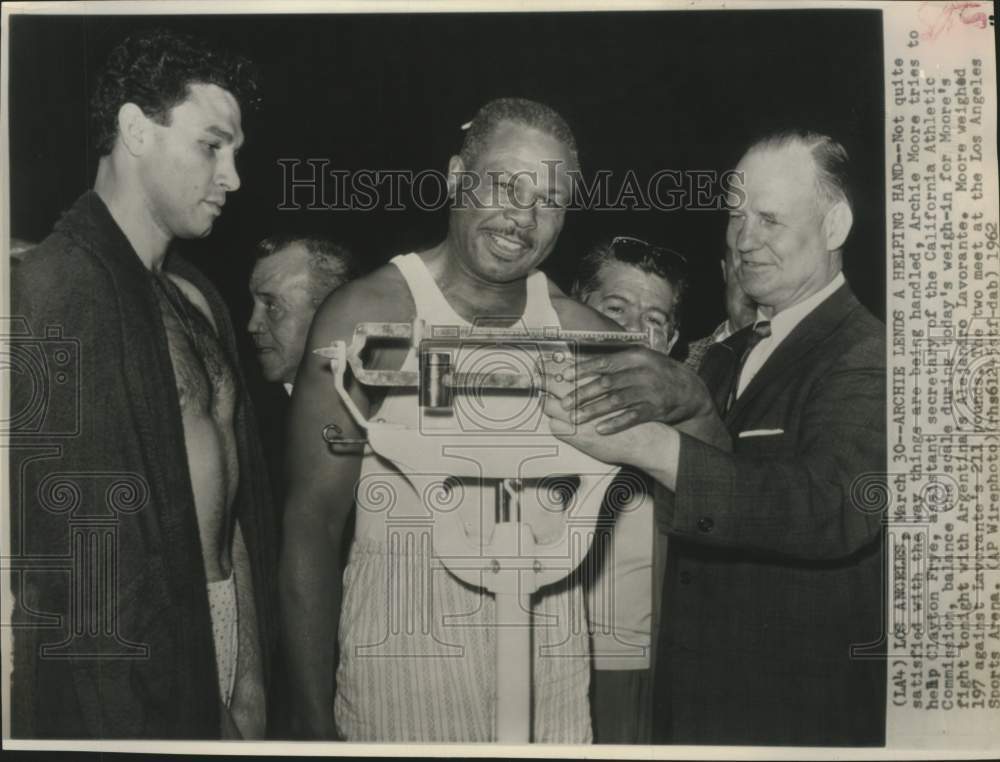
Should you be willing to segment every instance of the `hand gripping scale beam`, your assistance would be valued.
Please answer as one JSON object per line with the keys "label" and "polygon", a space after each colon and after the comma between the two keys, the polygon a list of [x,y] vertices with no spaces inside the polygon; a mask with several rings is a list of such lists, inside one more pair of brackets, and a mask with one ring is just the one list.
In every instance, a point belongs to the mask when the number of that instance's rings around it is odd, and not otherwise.
{"label": "hand gripping scale beam", "polygon": [[[366,439],[345,439],[333,423],[322,430],[324,439],[332,445],[366,443],[376,453],[392,462],[403,475],[447,472],[457,478],[483,480],[495,489],[496,523],[486,545],[469,539],[456,511],[434,513],[433,556],[461,581],[494,593],[496,600],[497,685],[496,740],[511,743],[531,741],[531,594],[568,576],[587,555],[604,493],[619,469],[590,457],[552,436],[543,417],[531,432],[505,432],[498,446],[490,446],[485,460],[466,457],[470,447],[478,447],[489,432],[460,429],[430,436],[422,428],[364,417],[345,389],[345,372],[349,366],[356,381],[367,386],[415,389],[421,413],[441,419],[459,414],[463,397],[515,390],[530,399],[541,389],[537,363],[561,364],[580,351],[592,352],[652,343],[649,333],[570,331],[547,329],[431,326],[418,319],[412,323],[358,323],[351,342],[338,341],[316,352],[329,360],[336,392]],[[580,479],[573,500],[562,510],[562,532],[539,541],[521,510],[522,494],[532,485],[559,483],[561,476]],[[361,356],[372,339],[406,343],[417,350],[418,371],[368,369]],[[471,347],[484,356],[523,357],[524,361],[463,365],[461,352]]]}

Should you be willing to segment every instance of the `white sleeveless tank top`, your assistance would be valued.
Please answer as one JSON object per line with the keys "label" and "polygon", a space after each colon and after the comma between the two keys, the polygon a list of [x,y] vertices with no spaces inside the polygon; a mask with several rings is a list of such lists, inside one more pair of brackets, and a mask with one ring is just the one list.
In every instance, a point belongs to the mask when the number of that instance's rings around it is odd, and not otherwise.
{"label": "white sleeveless tank top", "polygon": [[[447,473],[405,475],[369,447],[365,451],[357,491],[356,540],[387,541],[386,525],[399,520],[430,519],[429,510],[460,510],[468,538],[478,535],[488,542],[494,518],[495,489],[474,484],[449,482]],[[434,434],[463,433],[462,441],[469,444],[468,458],[488,458],[491,448],[502,447],[509,434],[528,431],[555,442],[542,415],[540,395],[518,390],[453,395],[453,408],[448,415],[435,415],[419,408],[416,389],[390,390],[374,418],[424,431],[420,444],[429,448],[441,446]],[[474,327],[449,305],[420,256],[414,253],[397,256],[391,261],[401,272],[411,292],[417,316],[429,326]],[[521,495],[522,521],[529,515],[537,540],[543,542],[563,529],[557,503],[567,486],[559,481],[540,485],[533,495]],[[461,372],[529,372],[533,358],[519,350],[506,351],[490,346],[461,348],[452,367]],[[559,318],[550,301],[547,277],[539,270],[527,277],[525,311],[510,329],[556,330],[560,327]],[[417,347],[410,348],[401,370],[418,371]]]}

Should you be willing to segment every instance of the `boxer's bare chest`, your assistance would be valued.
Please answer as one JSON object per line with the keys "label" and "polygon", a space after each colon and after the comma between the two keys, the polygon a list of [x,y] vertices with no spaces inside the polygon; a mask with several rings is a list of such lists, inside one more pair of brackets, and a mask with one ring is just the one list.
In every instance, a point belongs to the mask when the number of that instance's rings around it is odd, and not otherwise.
{"label": "boxer's bare chest", "polygon": [[235,403],[235,376],[213,328],[203,313],[195,307],[171,278],[163,274],[154,276],[158,303],[166,331],[180,405],[183,415],[208,416],[220,425],[231,424]]}
{"label": "boxer's bare chest", "polygon": [[232,523],[231,514],[239,479],[238,451],[234,423],[236,388],[236,376],[224,353],[214,328],[206,316],[191,300],[205,301],[190,283],[179,281],[183,288],[165,275],[157,275],[154,289],[166,331],[176,387],[181,410],[188,469],[198,523],[207,580],[216,581],[228,577],[231,568],[230,545]]}

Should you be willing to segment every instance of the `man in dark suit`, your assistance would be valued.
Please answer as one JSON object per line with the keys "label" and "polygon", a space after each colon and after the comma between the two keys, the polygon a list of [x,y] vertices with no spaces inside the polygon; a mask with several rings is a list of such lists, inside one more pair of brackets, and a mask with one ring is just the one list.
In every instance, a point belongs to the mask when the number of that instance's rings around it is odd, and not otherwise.
{"label": "man in dark suit", "polygon": [[[739,253],[741,286],[759,305],[756,322],[710,350],[700,371],[706,387],[683,383],[684,370],[646,350],[630,350],[576,367],[577,392],[547,405],[553,423],[570,442],[597,457],[643,469],[667,489],[656,507],[658,529],[670,535],[656,683],[655,735],[660,742],[795,745],[882,745],[885,739],[885,665],[878,648],[883,629],[882,516],[851,499],[858,485],[886,469],[884,327],[856,299],[841,274],[842,248],[854,221],[846,181],[847,152],[831,138],[810,133],[783,133],[753,144],[738,166],[745,178],[742,197],[731,213],[726,242]],[[702,443],[661,423],[714,406],[731,436],[731,450]]]}

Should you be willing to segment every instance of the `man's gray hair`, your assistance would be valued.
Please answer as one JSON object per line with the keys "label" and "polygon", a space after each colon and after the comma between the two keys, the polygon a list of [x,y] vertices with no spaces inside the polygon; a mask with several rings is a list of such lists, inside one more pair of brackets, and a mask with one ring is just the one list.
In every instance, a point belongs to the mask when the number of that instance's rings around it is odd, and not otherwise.
{"label": "man's gray hair", "polygon": [[853,200],[850,188],[849,155],[843,145],[828,135],[803,129],[791,129],[770,133],[753,143],[746,153],[750,153],[757,150],[776,150],[799,144],[808,150],[814,161],[816,170],[817,192],[821,197],[834,203],[844,200],[853,210]]}
{"label": "man's gray hair", "polygon": [[350,249],[344,245],[322,236],[310,236],[284,233],[267,237],[257,244],[255,262],[283,250],[294,244],[301,244],[307,253],[310,272],[309,287],[312,300],[317,304],[333,291],[362,274],[361,259]]}

